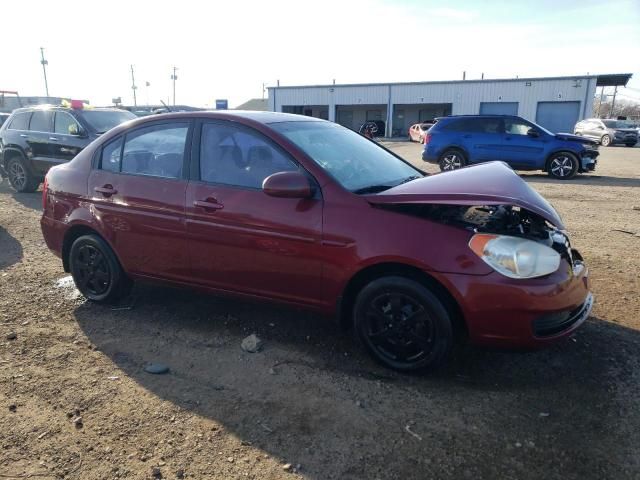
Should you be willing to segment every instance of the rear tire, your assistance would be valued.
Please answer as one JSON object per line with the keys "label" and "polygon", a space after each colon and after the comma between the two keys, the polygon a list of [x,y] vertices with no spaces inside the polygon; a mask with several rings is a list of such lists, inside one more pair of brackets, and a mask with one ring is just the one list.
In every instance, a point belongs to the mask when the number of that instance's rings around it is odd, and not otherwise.
{"label": "rear tire", "polygon": [[7,173],[8,179],[11,185],[17,192],[24,193],[28,193],[35,192],[40,184],[40,180],[33,175],[26,166],[24,159],[20,156],[15,156],[10,158],[7,164]]}
{"label": "rear tire", "polygon": [[435,368],[447,359],[454,343],[452,320],[448,311],[438,298],[424,285],[413,280],[399,276],[388,276],[374,280],[364,287],[356,298],[353,313],[355,333],[375,360],[389,368],[404,372],[419,371]]}
{"label": "rear tire", "polygon": [[565,152],[554,153],[549,159],[547,171],[551,177],[561,180],[567,180],[573,178],[576,174],[578,170],[579,164],[577,157],[571,153]]}
{"label": "rear tire", "polygon": [[603,135],[601,138],[601,142],[600,142],[602,146],[609,146],[611,143],[611,139],[609,135]]}
{"label": "rear tire", "polygon": [[88,299],[94,302],[104,304],[110,304],[129,294],[133,283],[126,275],[113,251],[105,241],[97,235],[90,234],[79,237],[73,242],[69,254],[69,260],[70,270],[76,286],[81,293]]}
{"label": "rear tire", "polygon": [[448,171],[455,170],[466,166],[467,160],[463,152],[459,150],[455,149],[449,149],[444,152],[440,157],[439,164],[441,171]]}

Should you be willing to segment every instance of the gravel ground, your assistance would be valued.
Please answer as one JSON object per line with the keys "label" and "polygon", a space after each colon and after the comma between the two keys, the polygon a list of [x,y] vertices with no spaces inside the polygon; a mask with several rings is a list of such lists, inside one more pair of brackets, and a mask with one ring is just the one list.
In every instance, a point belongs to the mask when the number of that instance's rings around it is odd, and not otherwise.
{"label": "gravel ground", "polygon": [[[192,292],[138,284],[131,297],[117,309],[84,303],[62,271],[60,261],[46,249],[39,229],[40,195],[12,193],[5,181],[0,187],[0,478],[87,479],[213,478],[400,479],[640,479],[640,348],[640,210],[640,157],[640,148],[603,147],[598,172],[561,183],[534,172],[522,176],[553,203],[560,212],[590,267],[596,303],[592,316],[573,338],[539,352],[508,352],[461,346],[447,368],[431,375],[405,376],[380,368],[332,322],[305,312],[208,296]],[[400,142],[386,145],[429,172],[436,169],[419,161],[420,145]],[[265,342],[262,351],[248,354],[240,348],[243,338],[254,332]],[[155,361],[169,365],[169,374],[151,375],[143,367]]]}

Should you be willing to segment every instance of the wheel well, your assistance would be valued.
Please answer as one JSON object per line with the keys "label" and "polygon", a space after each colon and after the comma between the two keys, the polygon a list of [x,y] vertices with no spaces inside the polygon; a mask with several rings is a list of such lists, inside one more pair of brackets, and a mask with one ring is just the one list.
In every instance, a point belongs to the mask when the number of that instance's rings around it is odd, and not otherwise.
{"label": "wheel well", "polygon": [[71,247],[75,240],[80,237],[84,235],[93,234],[99,236],[98,232],[91,228],[84,225],[77,225],[70,228],[66,233],[63,241],[61,258],[62,256],[63,267],[65,272],[70,272],[69,261],[69,255]]}
{"label": "wheel well", "polygon": [[339,305],[338,318],[341,327],[346,330],[350,328],[352,323],[352,310],[358,293],[370,282],[380,277],[395,275],[411,279],[429,288],[443,303],[453,321],[454,332],[457,338],[464,338],[467,334],[466,324],[460,307],[449,291],[440,283],[427,273],[415,267],[399,263],[382,263],[367,267],[355,274],[348,283],[344,291]]}
{"label": "wheel well", "polygon": [[545,162],[545,167],[544,171],[549,171],[549,164],[553,156],[559,154],[568,154],[574,157],[578,162],[578,168],[580,171],[581,167],[581,163],[579,158],[577,154],[568,150],[559,150],[561,151],[557,151],[550,153]]}
{"label": "wheel well", "polygon": [[4,151],[4,153],[2,161],[5,168],[7,167],[9,160],[15,157],[20,157],[24,158],[24,155],[19,150],[13,149],[9,149]]}
{"label": "wheel well", "polygon": [[440,160],[447,152],[452,151],[456,151],[461,153],[464,157],[465,161],[468,160],[469,157],[467,153],[464,148],[457,146],[451,146],[444,148],[441,154],[440,155]]}

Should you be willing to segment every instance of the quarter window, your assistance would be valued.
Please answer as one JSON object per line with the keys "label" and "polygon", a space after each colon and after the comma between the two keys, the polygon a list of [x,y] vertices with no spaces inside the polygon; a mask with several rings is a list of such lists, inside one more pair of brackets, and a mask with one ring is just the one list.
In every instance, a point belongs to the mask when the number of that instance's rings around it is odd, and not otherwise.
{"label": "quarter window", "polygon": [[14,115],[13,119],[8,127],[9,129],[18,130],[28,130],[28,126],[31,114],[31,112],[22,112]]}
{"label": "quarter window", "polygon": [[[74,125],[77,127],[77,123],[73,117],[67,113],[59,111],[55,113],[54,128],[54,132],[58,134],[63,134],[67,135],[71,134],[70,127]],[[79,131],[78,127],[75,132]]]}
{"label": "quarter window", "polygon": [[111,142],[104,146],[102,150],[101,161],[101,169],[114,172],[119,172],[120,170],[122,146],[123,141],[122,136],[116,140]]}
{"label": "quarter window", "polygon": [[189,127],[188,123],[175,123],[171,124],[156,125],[140,129],[126,135],[120,168],[121,172],[125,173],[154,176],[168,178],[180,178],[182,173],[187,135]]}
{"label": "quarter window", "polygon": [[257,133],[235,127],[217,124],[203,124],[200,154],[200,177],[202,181],[252,188],[261,188],[264,179],[274,173],[285,171],[297,171],[297,165],[282,152]]}
{"label": "quarter window", "polygon": [[52,117],[53,113],[52,111],[48,111],[38,110],[39,111],[34,111],[31,118],[29,130],[39,132],[51,132]]}

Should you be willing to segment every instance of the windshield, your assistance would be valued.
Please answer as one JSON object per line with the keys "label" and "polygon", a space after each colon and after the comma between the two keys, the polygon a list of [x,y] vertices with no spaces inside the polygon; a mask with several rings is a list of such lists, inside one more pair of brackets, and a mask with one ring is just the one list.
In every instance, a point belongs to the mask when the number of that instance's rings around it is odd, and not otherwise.
{"label": "windshield", "polygon": [[630,122],[624,121],[608,120],[604,120],[603,122],[607,128],[621,129],[622,128],[637,128]]}
{"label": "windshield", "polygon": [[129,111],[119,110],[83,110],[83,117],[97,133],[101,134],[122,123],[138,117]]}
{"label": "windshield", "polygon": [[373,193],[425,175],[376,144],[353,131],[336,124],[327,122],[310,122],[298,121],[269,124],[271,128],[284,135],[306,153],[320,166],[329,173],[345,188],[356,193]]}

